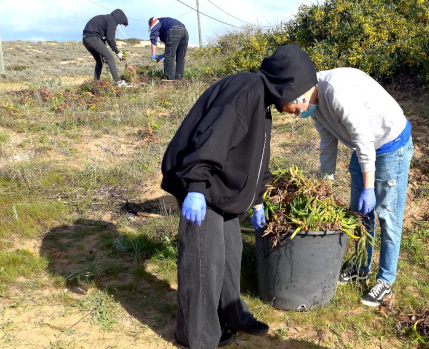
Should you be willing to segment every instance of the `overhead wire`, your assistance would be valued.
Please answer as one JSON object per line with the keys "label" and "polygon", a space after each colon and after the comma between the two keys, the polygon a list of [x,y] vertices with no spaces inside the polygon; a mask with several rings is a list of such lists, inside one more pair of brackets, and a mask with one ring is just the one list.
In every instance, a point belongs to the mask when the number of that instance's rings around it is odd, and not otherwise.
{"label": "overhead wire", "polygon": [[265,27],[275,27],[273,26],[262,26],[257,24],[253,24],[242,20],[238,18],[227,12],[217,5],[210,0],[207,1],[209,2],[223,12],[232,17],[246,24],[248,24],[252,26]]}
{"label": "overhead wire", "polygon": [[90,0],[87,0],[94,4],[106,10],[111,12],[111,10],[106,8],[106,7],[103,6],[94,1]]}
{"label": "overhead wire", "polygon": [[[189,8],[191,9],[182,15],[175,18],[179,18],[182,17],[187,14],[192,10],[198,12],[203,15],[216,21],[236,28],[243,29],[245,28],[230,24],[210,16],[188,5],[180,0],[176,0],[178,1]],[[272,26],[262,26],[249,23],[238,18],[232,15],[221,8],[217,5],[212,2],[212,1],[208,0],[209,2],[222,11],[232,17],[246,24],[253,25],[251,26],[268,27],[274,27]],[[111,12],[111,10],[107,8],[92,0],[87,0],[94,4],[110,12]],[[127,16],[127,18],[133,20],[142,22],[146,22],[146,20],[144,20],[133,18]]]}
{"label": "overhead wire", "polygon": [[241,29],[246,29],[243,27],[241,27],[233,25],[217,19],[206,14],[188,5],[180,0],[176,0],[191,9],[197,12],[198,12],[203,15],[216,21],[233,27]]}
{"label": "overhead wire", "polygon": [[174,18],[176,18],[176,19],[184,16],[193,10],[191,9],[192,10],[188,10],[187,12],[180,16]]}

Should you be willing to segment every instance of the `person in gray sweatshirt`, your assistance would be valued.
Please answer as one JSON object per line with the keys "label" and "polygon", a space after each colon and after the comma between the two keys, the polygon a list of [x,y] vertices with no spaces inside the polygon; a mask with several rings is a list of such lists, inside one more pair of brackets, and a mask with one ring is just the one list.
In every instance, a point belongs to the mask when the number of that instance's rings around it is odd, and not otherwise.
{"label": "person in gray sweatshirt", "polygon": [[[361,213],[364,217],[364,222],[371,235],[375,237],[376,211],[379,218],[381,233],[381,242],[379,270],[376,276],[376,283],[367,294],[362,297],[362,303],[369,306],[376,306],[392,293],[391,287],[396,278],[408,181],[408,173],[414,149],[411,134],[411,124],[405,117],[401,108],[391,95],[371,77],[362,71],[352,68],[337,68],[332,70],[322,71],[317,74],[317,84],[308,91],[296,91],[296,99],[282,106],[282,111],[292,113],[302,118],[311,116],[320,135],[320,169],[323,178],[334,179],[336,164],[338,141],[353,149],[349,167],[351,178],[351,207],[353,211]],[[368,254],[368,264],[359,268],[355,264],[341,273],[339,282],[344,283],[355,280],[367,280],[371,265],[373,246],[367,246]]]}

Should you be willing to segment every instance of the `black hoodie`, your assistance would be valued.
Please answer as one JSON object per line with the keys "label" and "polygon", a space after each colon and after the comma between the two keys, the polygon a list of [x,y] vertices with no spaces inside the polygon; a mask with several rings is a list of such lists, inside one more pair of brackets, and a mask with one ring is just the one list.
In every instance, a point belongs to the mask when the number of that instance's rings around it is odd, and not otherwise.
{"label": "black hoodie", "polygon": [[272,56],[265,58],[259,71],[255,73],[239,73],[224,78],[210,87],[201,95],[184,120],[166,150],[162,164],[163,177],[161,187],[182,201],[190,190],[204,193],[208,206],[226,213],[239,214],[244,212],[254,205],[263,202],[262,196],[271,177],[268,167],[270,153],[271,119],[270,104],[285,104],[307,91],[317,83],[316,74],[313,64],[307,54],[296,44],[279,47]]}
{"label": "black hoodie", "polygon": [[116,8],[111,14],[105,15],[99,15],[92,18],[86,25],[83,31],[83,37],[98,37],[104,41],[107,41],[112,50],[116,53],[120,53],[116,46],[115,37],[116,28],[118,24],[124,25],[128,25],[128,21],[126,16],[122,10]]}

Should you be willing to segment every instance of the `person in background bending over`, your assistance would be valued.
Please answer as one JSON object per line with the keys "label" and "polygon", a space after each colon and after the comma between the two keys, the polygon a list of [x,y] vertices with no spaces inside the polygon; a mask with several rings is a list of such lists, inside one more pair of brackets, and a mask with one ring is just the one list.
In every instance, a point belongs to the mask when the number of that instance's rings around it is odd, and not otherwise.
{"label": "person in background bending over", "polygon": [[[158,17],[151,17],[148,22],[150,31],[151,49],[151,60],[157,59],[156,50],[158,37],[165,44],[164,61],[164,76],[166,80],[183,79],[185,64],[185,58],[188,45],[189,36],[186,28],[182,23],[175,19],[168,17]],[[162,55],[157,58],[162,60]],[[174,62],[174,61],[176,61],[176,68]]]}
{"label": "person in background bending over", "polygon": [[[361,213],[368,231],[375,237],[376,211],[379,218],[381,234],[381,245],[378,271],[375,284],[368,293],[361,298],[362,303],[369,306],[377,306],[392,293],[392,285],[396,278],[400,247],[408,181],[408,173],[413,153],[413,144],[411,134],[411,124],[406,118],[400,106],[386,90],[367,74],[357,69],[343,67],[317,73],[317,84],[303,94],[297,92],[294,100],[284,106],[283,111],[292,113],[302,118],[311,116],[321,137],[320,146],[321,176],[333,179],[336,167],[338,140],[354,150],[348,167],[351,175],[351,207],[353,211]],[[368,244],[368,263],[359,269],[355,264],[341,273],[339,283],[368,279],[374,247]]]}
{"label": "person in background bending over", "polygon": [[94,80],[100,80],[103,66],[103,60],[106,60],[113,78],[117,86],[129,86],[126,82],[120,79],[116,66],[114,58],[107,48],[105,43],[107,41],[113,52],[115,52],[120,61],[122,59],[122,54],[117,48],[115,40],[115,33],[118,25],[128,26],[128,19],[122,10],[116,9],[111,14],[95,16],[87,23],[83,31],[83,44],[94,58],[96,62],[94,76]]}

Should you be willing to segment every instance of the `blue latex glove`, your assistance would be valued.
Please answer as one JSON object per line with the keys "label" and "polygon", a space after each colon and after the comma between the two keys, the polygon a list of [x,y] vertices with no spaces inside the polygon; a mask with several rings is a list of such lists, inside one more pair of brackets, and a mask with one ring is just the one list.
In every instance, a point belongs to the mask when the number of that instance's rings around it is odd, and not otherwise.
{"label": "blue latex glove", "polygon": [[197,192],[192,192],[192,191],[187,194],[182,207],[182,214],[188,222],[192,223],[196,223],[200,226],[205,217],[207,207],[205,198],[204,194]]}
{"label": "blue latex glove", "polygon": [[164,57],[166,55],[159,55],[156,57],[156,61],[158,62],[161,61]]}
{"label": "blue latex glove", "polygon": [[358,210],[362,213],[363,216],[365,216],[373,210],[376,204],[376,200],[375,189],[373,188],[363,188],[363,190],[359,198]]}
{"label": "blue latex glove", "polygon": [[156,58],[156,54],[155,53],[151,55],[151,60],[155,60]]}
{"label": "blue latex glove", "polygon": [[255,230],[261,229],[264,228],[264,224],[263,226],[262,223],[266,223],[264,205],[261,205],[263,206],[259,209],[253,209],[253,215],[251,218],[251,222]]}

